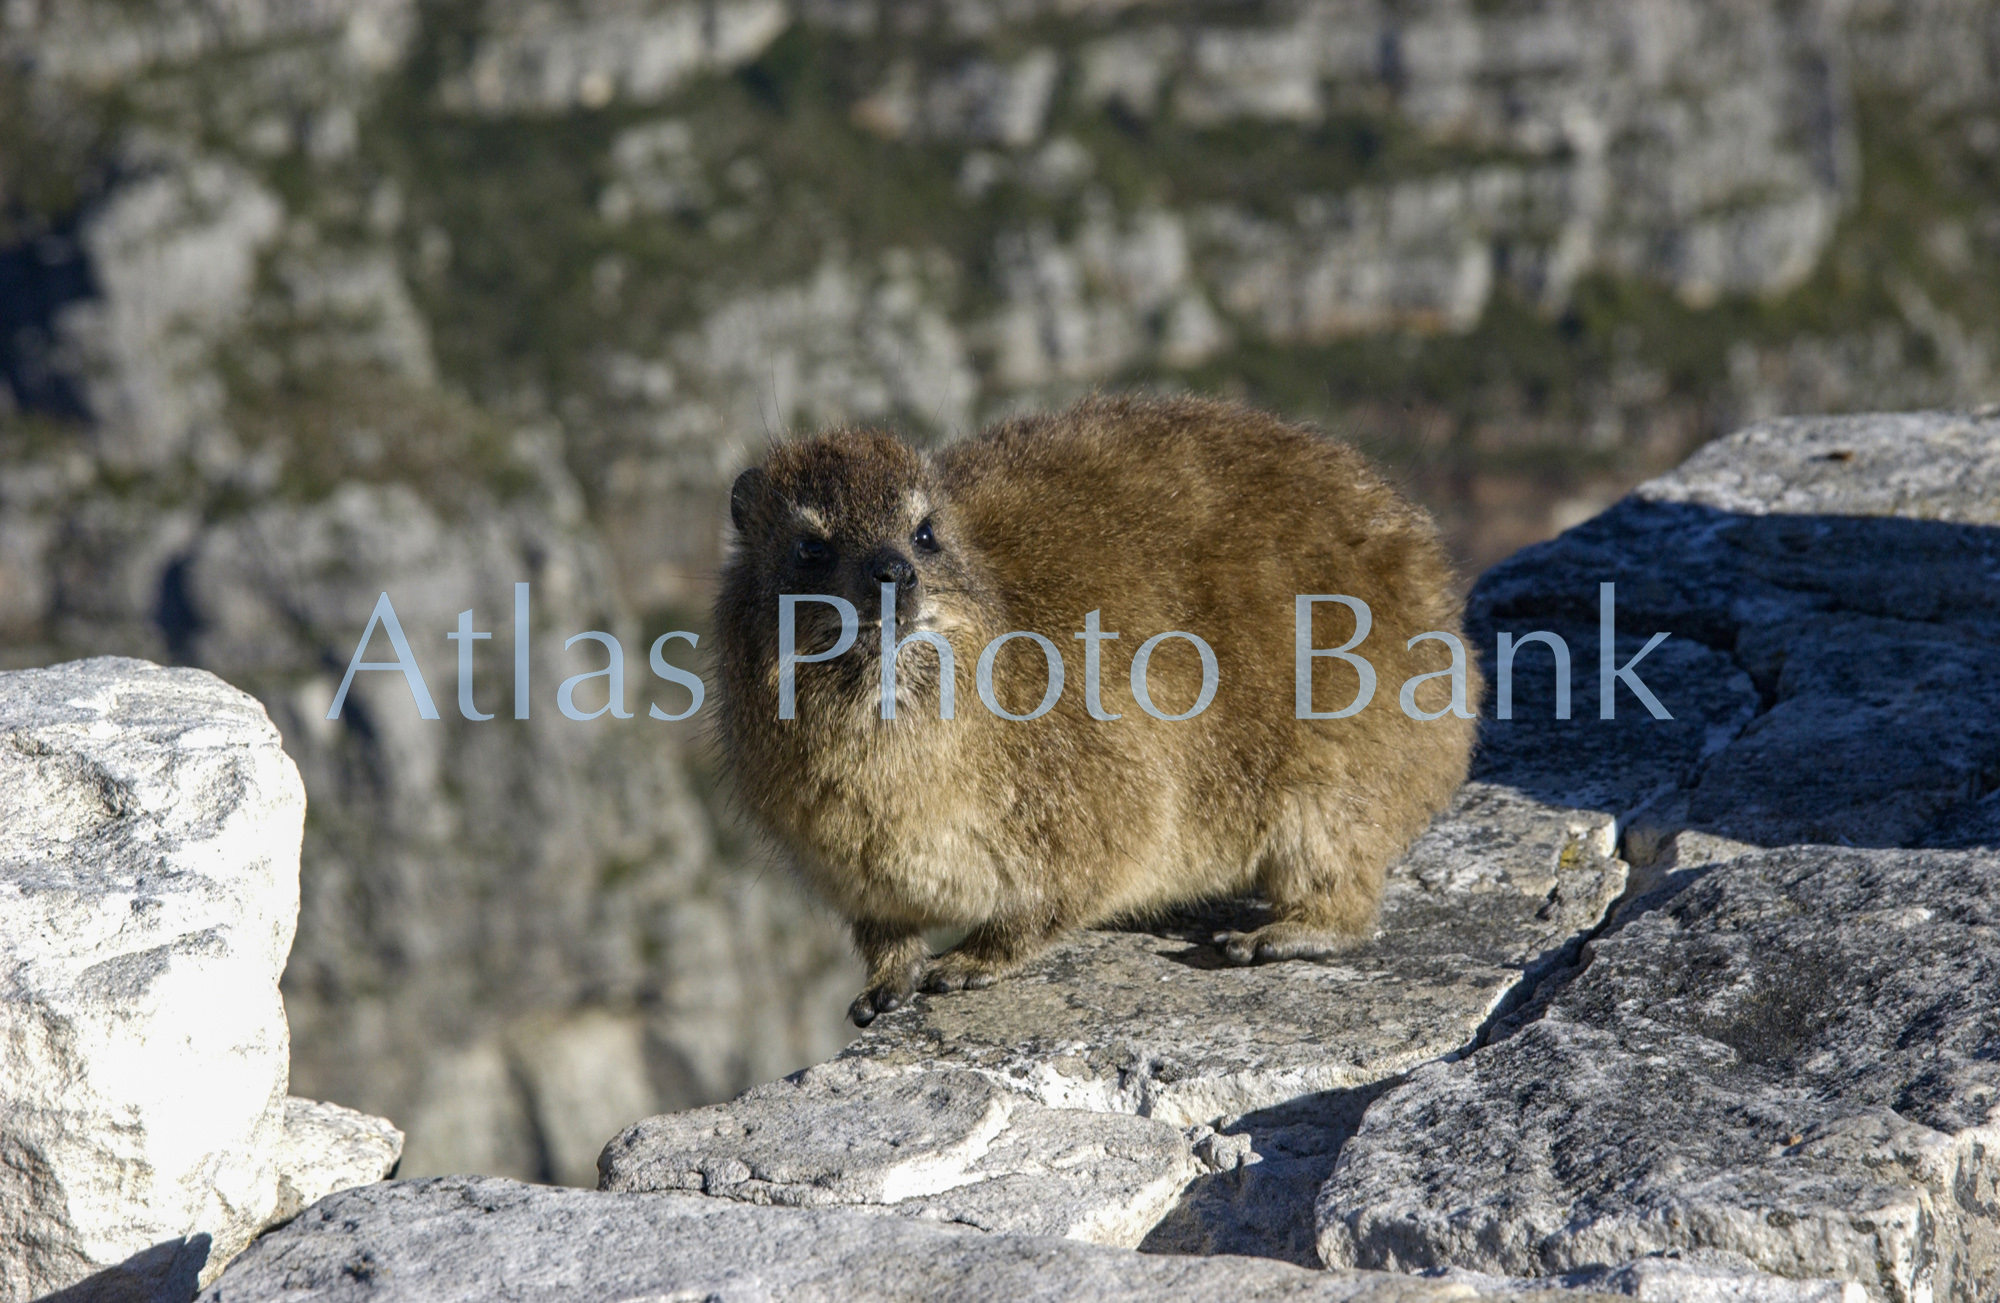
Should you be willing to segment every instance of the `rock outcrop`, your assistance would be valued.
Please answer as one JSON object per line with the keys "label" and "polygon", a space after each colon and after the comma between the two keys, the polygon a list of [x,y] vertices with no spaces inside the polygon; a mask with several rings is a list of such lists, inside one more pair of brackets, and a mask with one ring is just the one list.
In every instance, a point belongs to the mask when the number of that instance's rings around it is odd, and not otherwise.
{"label": "rock outcrop", "polygon": [[985,1230],[1062,1236],[1097,1243],[1135,1247],[1176,1201],[1199,1167],[1180,1128],[1158,1118],[1043,1106],[976,1073],[958,1069],[901,1071],[863,1059],[843,1059],[748,1093],[726,1105],[646,1120],[619,1137],[603,1156],[604,1188],[613,1191],[685,1191],[757,1204],[805,1207],[864,1205]]}
{"label": "rock outcrop", "polygon": [[[1624,811],[1626,852],[1654,888],[1587,949],[1585,965],[1463,1062],[1428,1066],[1375,1103],[1320,1196],[1318,1247],[1328,1263],[1554,1274],[1665,1250],[1724,1249],[1779,1275],[1837,1275],[1882,1300],[1990,1298],[2000,1283],[2000,1111],[1996,824],[2000,739],[1991,658],[2000,641],[2000,604],[1991,579],[2000,549],[2000,423],[1963,416],[1881,417],[1769,423],[1719,443],[1601,517],[1494,570],[1475,593],[1475,618],[1486,627],[1551,627],[1588,646],[1591,586],[1616,575],[1619,619],[1718,649],[1757,687],[1755,718],[1719,721],[1698,762]],[[1550,723],[1523,720],[1516,739],[1499,723],[1487,766],[1548,749]],[[1595,778],[1544,764],[1521,774],[1543,794],[1575,793]],[[1662,697],[1685,700],[1679,674],[1640,667]]]}
{"label": "rock outcrop", "polygon": [[296,924],[303,786],[260,705],[206,672],[105,659],[0,675],[0,1220],[0,1291],[19,1301],[105,1273],[99,1298],[140,1281],[214,1273],[264,1227],[336,1188],[381,1179],[395,1164],[402,1136],[381,1120],[286,1096],[290,1044],[278,984]]}

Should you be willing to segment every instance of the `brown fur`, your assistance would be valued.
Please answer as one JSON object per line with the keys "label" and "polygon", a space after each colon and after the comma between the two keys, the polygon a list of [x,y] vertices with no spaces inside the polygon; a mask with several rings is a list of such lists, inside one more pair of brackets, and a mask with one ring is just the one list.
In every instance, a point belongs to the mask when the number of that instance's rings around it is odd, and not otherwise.
{"label": "brown fur", "polygon": [[[984,986],[1066,930],[1205,898],[1257,890],[1274,909],[1267,927],[1217,937],[1232,962],[1326,956],[1369,934],[1387,866],[1463,781],[1476,724],[1453,716],[1413,721],[1397,705],[1404,680],[1449,665],[1444,643],[1404,644],[1419,631],[1460,629],[1452,575],[1432,524],[1344,444],[1236,405],[1177,400],[1090,400],[1060,414],[1019,419],[927,455],[880,433],[846,429],[783,445],[739,481],[731,502],[739,536],[718,603],[723,748],[748,807],[793,851],[810,882],[850,919],[870,977],[852,1015],[864,1024],[914,991]],[[1359,649],[1378,672],[1373,702],[1346,720],[1294,718],[1294,594],[1348,594],[1370,604],[1374,628]],[[973,669],[988,640],[1013,629],[1039,632],[1061,649],[1066,683],[1054,710],[1029,723],[998,719],[978,700]],[[1129,689],[1129,664],[1143,640],[1170,629],[1196,632],[1215,650],[1220,687],[1206,712],[1181,723],[1143,713]],[[778,594],[845,595],[861,619],[856,646],[832,662],[797,666],[797,719],[778,720]],[[939,719],[939,655],[918,642],[899,655],[896,719],[879,718],[879,580],[896,555],[916,571],[899,596],[898,637],[926,627],[948,636],[955,658],[956,719]],[[994,678],[998,701],[1016,715],[1035,709],[1048,682],[1043,652],[1019,638],[999,653]],[[1202,673],[1194,647],[1169,639],[1152,656],[1149,684],[1157,708],[1175,714],[1193,705]],[[1084,615],[1101,610],[1101,706],[1121,719],[1095,721],[1085,707]],[[1326,658],[1315,662],[1315,709],[1342,709],[1358,689],[1355,669]],[[799,650],[832,647],[838,617],[823,603],[799,605]],[[1313,645],[1337,648],[1354,630],[1346,607],[1317,604]],[[929,965],[923,930],[970,928],[962,945]],[[1420,708],[1445,706],[1449,680],[1421,684]],[[802,536],[823,541],[828,559],[808,563],[797,551]],[[940,549],[929,553],[911,539],[927,519]]]}

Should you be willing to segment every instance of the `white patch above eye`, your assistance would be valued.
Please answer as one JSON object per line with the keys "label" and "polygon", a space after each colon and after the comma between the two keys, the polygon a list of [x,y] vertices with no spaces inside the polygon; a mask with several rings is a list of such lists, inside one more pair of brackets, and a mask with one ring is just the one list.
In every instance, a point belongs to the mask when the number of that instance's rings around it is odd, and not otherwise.
{"label": "white patch above eye", "polygon": [[905,512],[912,524],[921,523],[924,519],[932,514],[932,505],[927,493],[920,489],[908,490],[905,496]]}
{"label": "white patch above eye", "polygon": [[812,506],[794,505],[794,513],[799,523],[814,531],[823,534],[831,533],[824,515]]}

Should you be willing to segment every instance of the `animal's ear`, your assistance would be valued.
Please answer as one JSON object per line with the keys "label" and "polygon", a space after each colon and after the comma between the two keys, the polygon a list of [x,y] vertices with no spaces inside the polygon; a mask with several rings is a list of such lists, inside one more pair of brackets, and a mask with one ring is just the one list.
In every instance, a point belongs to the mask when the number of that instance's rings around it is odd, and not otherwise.
{"label": "animal's ear", "polygon": [[750,522],[759,515],[770,493],[768,476],[761,468],[753,467],[742,472],[734,482],[730,497],[732,523],[739,534],[748,533]]}

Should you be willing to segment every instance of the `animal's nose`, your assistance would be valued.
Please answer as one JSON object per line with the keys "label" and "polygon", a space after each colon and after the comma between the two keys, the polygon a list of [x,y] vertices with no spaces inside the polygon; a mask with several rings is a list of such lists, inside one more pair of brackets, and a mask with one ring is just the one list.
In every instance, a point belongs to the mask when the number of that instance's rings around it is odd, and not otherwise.
{"label": "animal's nose", "polygon": [[916,571],[910,561],[898,552],[884,550],[873,558],[872,573],[875,580],[880,583],[892,583],[900,587],[913,583]]}

